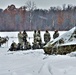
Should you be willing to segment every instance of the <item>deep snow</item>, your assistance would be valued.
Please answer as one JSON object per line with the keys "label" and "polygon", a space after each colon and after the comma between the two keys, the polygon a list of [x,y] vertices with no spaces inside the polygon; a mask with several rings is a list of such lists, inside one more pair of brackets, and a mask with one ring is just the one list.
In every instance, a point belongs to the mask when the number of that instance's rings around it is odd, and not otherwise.
{"label": "deep snow", "polygon": [[[18,32],[4,32],[2,33],[1,31],[0,35],[3,36],[8,36],[10,37],[8,43],[3,45],[0,49],[0,75],[76,75],[76,52],[73,52],[69,54],[65,55],[45,55],[43,49],[29,50],[23,51],[19,50],[21,51],[8,51],[8,49],[12,41],[14,41],[18,42],[17,35]],[[32,39],[33,35],[33,32],[28,32],[28,36],[32,38],[27,40],[30,41],[31,45],[32,44],[33,38]],[[43,37],[44,31],[43,33],[42,31],[42,39]],[[52,36],[53,32],[50,32],[52,38]],[[60,32],[60,36],[62,33],[63,32]]]}

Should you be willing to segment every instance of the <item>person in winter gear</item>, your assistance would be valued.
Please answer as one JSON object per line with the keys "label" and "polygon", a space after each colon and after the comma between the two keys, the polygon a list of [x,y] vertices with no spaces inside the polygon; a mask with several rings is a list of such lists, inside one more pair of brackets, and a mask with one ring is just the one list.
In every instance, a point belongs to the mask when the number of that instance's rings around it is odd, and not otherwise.
{"label": "person in winter gear", "polygon": [[34,40],[32,48],[35,49],[39,49],[40,47],[39,42],[38,42],[35,40]]}
{"label": "person in winter gear", "polygon": [[25,44],[27,42],[27,38],[28,36],[25,30],[23,32],[23,40]]}
{"label": "person in winter gear", "polygon": [[12,46],[8,49],[11,51],[16,51],[17,49],[17,45],[14,41],[11,45]]}
{"label": "person in winter gear", "polygon": [[44,34],[44,39],[46,45],[50,40],[51,39],[50,34],[47,29],[46,32]]}
{"label": "person in winter gear", "polygon": [[34,30],[33,39],[34,37],[34,42],[31,44],[33,44],[32,48],[35,49],[39,49],[39,46],[38,37],[37,33],[38,34],[36,30]]}
{"label": "person in winter gear", "polygon": [[35,42],[37,35],[36,30],[34,30],[34,33],[33,36]]}
{"label": "person in winter gear", "polygon": [[42,43],[42,42],[40,30],[38,30],[36,38],[36,41],[39,42],[40,47]]}
{"label": "person in winter gear", "polygon": [[36,31],[34,31],[34,36],[33,34],[34,40],[35,41],[31,44],[33,44],[32,48],[34,49],[38,49],[43,48],[41,36],[40,30]]}
{"label": "person in winter gear", "polygon": [[17,50],[23,50],[23,47],[20,42],[19,44],[18,42],[17,46]]}
{"label": "person in winter gear", "polygon": [[24,43],[24,48],[25,50],[30,49],[31,49],[31,45],[30,44],[27,40],[25,44]]}
{"label": "person in winter gear", "polygon": [[55,30],[55,31],[53,35],[53,39],[57,38],[59,35],[58,30]]}
{"label": "person in winter gear", "polygon": [[23,45],[23,33],[22,35],[21,30],[18,34],[18,37],[19,43],[22,47]]}
{"label": "person in winter gear", "polygon": [[0,48],[1,46],[1,45],[7,42],[8,40],[8,38],[6,37],[1,37],[0,35]]}

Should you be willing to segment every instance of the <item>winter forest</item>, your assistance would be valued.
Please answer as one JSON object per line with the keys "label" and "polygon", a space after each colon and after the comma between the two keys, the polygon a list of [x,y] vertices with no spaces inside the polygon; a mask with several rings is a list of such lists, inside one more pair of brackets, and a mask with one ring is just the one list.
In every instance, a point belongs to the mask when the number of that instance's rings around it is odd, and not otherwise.
{"label": "winter forest", "polygon": [[76,22],[75,19],[76,21],[76,6],[71,5],[67,5],[66,7],[65,3],[62,7],[62,8],[58,6],[59,7],[51,7],[47,10],[48,9],[39,9],[35,8],[35,5],[31,5],[34,7],[29,8],[31,7],[23,6],[19,7],[21,8],[15,8],[17,7],[13,4],[10,5],[3,10],[4,9],[0,9],[0,31],[14,31],[25,30],[29,30],[27,31],[32,30],[30,31],[34,30],[38,30],[39,29],[43,31],[47,29],[52,31],[53,30],[57,29],[61,31],[63,30],[65,31],[70,29],[75,26]]}

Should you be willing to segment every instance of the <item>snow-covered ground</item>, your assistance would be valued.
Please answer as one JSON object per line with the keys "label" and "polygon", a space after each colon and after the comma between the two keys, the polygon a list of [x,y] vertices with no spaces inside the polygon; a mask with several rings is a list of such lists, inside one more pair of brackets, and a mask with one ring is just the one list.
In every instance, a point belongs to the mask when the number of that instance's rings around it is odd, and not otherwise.
{"label": "snow-covered ground", "polygon": [[[4,37],[6,36],[10,37],[8,43],[4,44],[0,49],[0,75],[76,75],[76,52],[65,55],[45,55],[43,49],[29,50],[23,51],[19,50],[21,51],[11,51],[13,52],[8,51],[8,49],[10,45],[12,42],[13,41],[18,42],[17,36],[18,32],[0,32],[0,35]],[[33,35],[33,32],[27,32],[29,37],[31,38],[29,39],[28,37],[28,42],[29,40],[32,45],[33,37],[32,39]],[[43,39],[43,36],[44,32],[41,32],[42,37]],[[53,33],[54,32],[50,32],[52,38]],[[60,35],[65,32],[60,32],[59,31]]]}

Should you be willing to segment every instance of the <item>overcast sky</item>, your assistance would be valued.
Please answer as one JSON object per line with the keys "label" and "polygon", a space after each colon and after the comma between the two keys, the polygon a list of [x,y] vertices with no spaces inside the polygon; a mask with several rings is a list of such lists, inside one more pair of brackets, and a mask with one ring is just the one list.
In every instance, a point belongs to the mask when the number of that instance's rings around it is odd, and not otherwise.
{"label": "overcast sky", "polygon": [[[46,9],[48,9],[52,6],[62,6],[64,4],[68,5],[69,4],[76,5],[76,0],[31,0],[29,1],[33,1],[36,5],[37,8]],[[29,0],[0,0],[0,8],[4,9],[7,8],[8,5],[15,4],[16,7],[20,7],[25,5],[25,3]]]}

